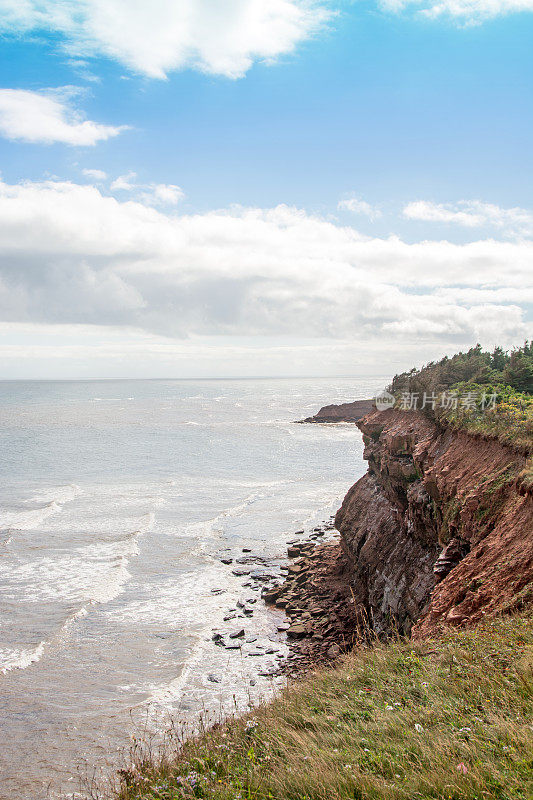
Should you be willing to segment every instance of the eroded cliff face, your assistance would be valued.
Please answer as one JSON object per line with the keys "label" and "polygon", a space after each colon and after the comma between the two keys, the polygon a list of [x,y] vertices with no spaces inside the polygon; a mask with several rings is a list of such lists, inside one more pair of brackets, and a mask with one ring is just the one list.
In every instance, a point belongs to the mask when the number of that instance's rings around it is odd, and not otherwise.
{"label": "eroded cliff face", "polygon": [[336,517],[336,528],[341,531],[343,548],[352,566],[351,587],[355,601],[365,609],[370,623],[379,636],[395,628],[415,636],[431,635],[447,624],[460,625],[478,621],[482,616],[516,608],[533,597],[533,497],[520,478],[526,458],[493,440],[485,440],[449,430],[443,430],[422,414],[390,410],[370,413],[357,423],[363,434],[369,470],[348,493]]}

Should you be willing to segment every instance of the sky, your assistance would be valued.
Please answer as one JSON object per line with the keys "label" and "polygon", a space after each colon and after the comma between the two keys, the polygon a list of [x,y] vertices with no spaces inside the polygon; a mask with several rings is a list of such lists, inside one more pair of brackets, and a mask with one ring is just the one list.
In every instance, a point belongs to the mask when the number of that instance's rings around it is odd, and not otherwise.
{"label": "sky", "polygon": [[533,0],[138,0],[0,0],[0,378],[189,377],[389,375],[474,345],[514,347],[533,335]]}

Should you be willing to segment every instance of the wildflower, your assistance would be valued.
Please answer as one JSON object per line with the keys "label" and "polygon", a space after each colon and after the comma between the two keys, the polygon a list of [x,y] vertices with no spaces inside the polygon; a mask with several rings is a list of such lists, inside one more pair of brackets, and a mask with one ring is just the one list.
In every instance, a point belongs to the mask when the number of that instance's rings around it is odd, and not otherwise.
{"label": "wildflower", "polygon": [[394,709],[394,707],[390,705],[387,705],[386,708],[387,711],[393,711]]}
{"label": "wildflower", "polygon": [[418,723],[416,723],[414,727],[415,727],[415,730],[419,733],[423,733],[424,730],[422,725]]}
{"label": "wildflower", "polygon": [[462,774],[466,774],[468,773],[468,769],[466,765],[462,762],[460,762],[456,767],[457,771],[461,772]]}
{"label": "wildflower", "polygon": [[186,780],[193,788],[197,785],[198,781],[198,773],[193,771],[186,776]]}
{"label": "wildflower", "polygon": [[247,721],[245,728],[246,732],[249,732],[253,730],[258,725],[258,721],[254,718],[251,718],[251,719]]}

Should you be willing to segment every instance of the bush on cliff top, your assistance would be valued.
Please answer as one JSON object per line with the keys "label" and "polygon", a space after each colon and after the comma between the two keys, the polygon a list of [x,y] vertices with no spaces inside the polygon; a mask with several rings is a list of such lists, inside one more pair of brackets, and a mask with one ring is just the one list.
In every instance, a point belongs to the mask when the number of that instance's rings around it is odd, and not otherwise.
{"label": "bush on cliff top", "polygon": [[135,764],[123,774],[123,783],[115,796],[116,800],[169,800],[198,797],[220,800],[355,800],[524,800],[533,796],[533,737],[531,723],[533,712],[533,616],[527,615],[488,621],[474,631],[451,632],[443,640],[424,642],[397,640],[348,654],[337,668],[311,675],[303,682],[292,685],[276,699],[243,718],[231,720],[180,746],[175,756],[157,758],[137,750]]}
{"label": "bush on cliff top", "polygon": [[491,353],[482,349],[480,344],[464,353],[460,352],[452,357],[445,357],[437,362],[430,362],[419,370],[415,369],[395,376],[388,390],[395,394],[403,392],[440,392],[452,389],[459,384],[473,383],[486,387],[496,385],[508,386],[518,392],[533,394],[533,344],[526,341],[524,345],[508,353],[498,347]]}
{"label": "bush on cliff top", "polygon": [[404,393],[415,393],[420,397],[455,392],[463,399],[468,393],[479,398],[495,397],[495,404],[489,404],[487,409],[478,404],[471,406],[458,402],[457,407],[445,408],[439,402],[434,409],[428,404],[423,410],[442,424],[497,439],[528,455],[533,452],[533,342],[527,343],[508,354],[498,347],[491,353],[482,350],[480,345],[450,358],[446,357],[437,362],[432,362],[419,370],[414,369],[396,376],[388,388],[399,400]]}

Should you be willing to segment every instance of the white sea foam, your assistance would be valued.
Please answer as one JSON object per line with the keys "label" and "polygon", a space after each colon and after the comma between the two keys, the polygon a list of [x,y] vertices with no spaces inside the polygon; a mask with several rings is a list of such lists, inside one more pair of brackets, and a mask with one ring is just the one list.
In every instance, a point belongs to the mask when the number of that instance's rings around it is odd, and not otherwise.
{"label": "white sea foam", "polygon": [[199,571],[191,571],[169,579],[160,581],[156,587],[147,587],[142,596],[114,609],[113,614],[122,621],[128,620],[136,624],[162,626],[174,628],[178,620],[181,629],[185,631],[196,630],[206,624],[207,619],[211,625],[218,616],[221,620],[224,613],[219,597],[210,591],[225,584],[229,591],[224,596],[225,603],[232,603],[239,597],[240,587],[232,576],[236,584],[233,593],[228,582],[227,571],[218,563],[204,567]]}
{"label": "white sea foam", "polygon": [[[148,512],[140,518],[137,528],[132,535],[135,536],[146,532],[152,530],[155,523],[155,512]],[[164,502],[163,498],[157,498],[156,505]]]}
{"label": "white sea foam", "polygon": [[106,603],[118,596],[131,576],[128,569],[130,559],[139,554],[138,536],[153,524],[153,515],[149,514],[141,519],[140,529],[114,541],[97,541],[75,549],[68,553],[48,555],[30,559],[22,563],[2,563],[0,570],[5,590],[15,593],[23,592],[27,601],[60,601],[72,603]]}
{"label": "white sea foam", "polygon": [[41,642],[34,650],[8,650],[0,649],[0,673],[5,674],[16,669],[24,669],[40,660],[44,651],[45,642]]}
{"label": "white sea foam", "polygon": [[39,527],[48,517],[60,512],[65,504],[72,501],[81,491],[78,486],[70,485],[47,490],[27,501],[26,504],[45,503],[38,507],[23,511],[9,512],[0,512],[0,529],[33,530]]}
{"label": "white sea foam", "polygon": [[61,511],[61,506],[55,502],[51,502],[40,508],[19,512],[6,512],[0,513],[0,528],[6,529],[9,528],[17,530],[31,530],[40,526],[48,517],[57,512]]}
{"label": "white sea foam", "polygon": [[199,665],[202,660],[207,649],[211,643],[203,641],[199,641],[194,647],[179,676],[167,684],[153,690],[144,704],[165,705],[169,705],[174,704],[182,698],[185,688],[195,667]]}
{"label": "white sea foam", "polygon": [[187,537],[201,537],[200,544],[204,541],[205,537],[211,537],[219,535],[222,531],[221,523],[224,519],[239,516],[245,512],[249,507],[264,496],[262,493],[256,492],[247,497],[242,501],[223,510],[214,517],[179,527],[176,532],[176,535]]}
{"label": "white sea foam", "polygon": [[30,502],[54,502],[61,505],[71,501],[82,492],[81,488],[74,484],[68,484],[70,485],[61,486],[48,489],[41,493],[31,498]]}

